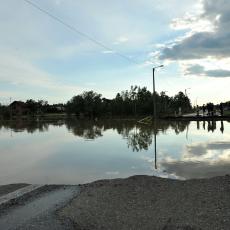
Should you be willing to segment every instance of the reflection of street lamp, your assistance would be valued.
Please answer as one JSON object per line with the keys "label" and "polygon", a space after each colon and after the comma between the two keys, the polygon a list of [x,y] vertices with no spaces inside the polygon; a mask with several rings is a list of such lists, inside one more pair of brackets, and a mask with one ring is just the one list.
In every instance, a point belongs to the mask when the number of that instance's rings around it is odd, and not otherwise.
{"label": "reflection of street lamp", "polygon": [[156,118],[156,100],[155,85],[155,69],[163,67],[163,65],[159,65],[161,66],[157,66],[153,68],[153,103],[154,115],[153,113],[154,117],[154,121]]}

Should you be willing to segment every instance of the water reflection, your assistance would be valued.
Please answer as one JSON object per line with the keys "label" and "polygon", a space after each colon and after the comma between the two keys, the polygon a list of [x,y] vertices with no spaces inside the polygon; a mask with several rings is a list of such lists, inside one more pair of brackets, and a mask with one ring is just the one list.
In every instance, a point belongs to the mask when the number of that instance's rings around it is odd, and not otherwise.
{"label": "water reflection", "polygon": [[[207,124],[207,131],[210,132],[208,131],[214,132],[216,129],[216,125],[217,121],[213,120],[211,121],[196,121],[197,123],[197,130],[200,130],[200,123],[202,122],[203,131],[204,130],[206,130],[206,122]],[[223,133],[224,131],[224,123],[223,121],[219,121],[221,125],[220,131]]]}
{"label": "water reflection", "polygon": [[38,131],[41,132],[47,132],[50,125],[55,126],[61,126],[65,123],[64,122],[63,120],[25,120],[19,119],[17,120],[1,120],[0,123],[0,129],[11,129],[11,131],[16,132],[21,132],[25,131],[29,133],[33,133]]}
{"label": "water reflection", "polygon": [[66,120],[65,124],[68,130],[76,136],[82,137],[87,140],[93,140],[95,139],[103,136],[102,133],[104,130],[104,129],[103,125],[99,124],[95,124],[94,122],[90,121],[84,121],[78,122],[80,121],[74,122],[70,120]]}
{"label": "water reflection", "polygon": [[[188,121],[158,121],[155,131],[153,125],[148,125],[140,124],[135,121],[127,120],[102,120],[97,122],[93,121],[89,121],[72,119],[68,119],[64,120],[14,120],[10,121],[0,120],[0,129],[9,129],[15,132],[21,132],[25,131],[29,133],[40,132],[49,132],[49,126],[58,126],[56,127],[64,126],[73,134],[76,136],[81,137],[87,140],[91,139],[92,140],[103,136],[103,132],[110,129],[116,130],[124,139],[127,139],[127,143],[129,147],[132,147],[133,151],[148,150],[148,146],[152,145],[152,139],[155,133],[158,135],[159,133],[166,134],[167,130],[171,129],[174,130],[175,134],[178,135],[186,130],[186,133],[188,133],[190,122]],[[197,130],[200,130],[200,123],[202,122],[203,131],[206,130],[206,126],[208,132],[214,132],[217,128],[216,121],[196,121],[196,126]],[[220,125],[220,129],[221,133],[224,133],[224,121],[219,121]]]}
{"label": "water reflection", "polygon": [[183,152],[180,160],[171,158],[171,159],[161,161],[161,167],[164,167],[168,173],[173,174],[185,179],[194,178],[210,177],[220,175],[224,175],[230,172],[230,141],[208,141],[206,142],[198,143],[187,145],[184,152]]}
{"label": "water reflection", "polygon": [[[0,183],[19,182],[23,182],[20,178],[28,178],[25,182],[36,183],[28,180],[36,178],[41,178],[37,183],[81,183],[98,179],[130,176],[136,174],[145,174],[183,179],[207,177],[228,174],[230,173],[230,124],[226,121],[201,121],[193,122],[183,121],[179,122],[173,121],[158,121],[155,130],[153,125],[146,125],[140,124],[135,121],[125,120],[113,120],[85,121],[73,119],[59,119],[55,120],[28,120],[0,121]],[[154,149],[154,137],[156,137],[156,149]],[[92,142],[85,142],[82,140],[92,140]],[[27,161],[20,163],[25,157]],[[10,141],[10,136],[14,137]]]}

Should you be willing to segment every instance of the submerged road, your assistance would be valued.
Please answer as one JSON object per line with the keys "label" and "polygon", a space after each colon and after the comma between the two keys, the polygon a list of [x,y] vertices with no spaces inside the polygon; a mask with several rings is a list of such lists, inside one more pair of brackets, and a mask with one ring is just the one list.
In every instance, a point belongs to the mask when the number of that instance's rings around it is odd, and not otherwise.
{"label": "submerged road", "polygon": [[[56,213],[59,209],[66,205],[70,200],[77,196],[79,190],[79,186],[38,186],[37,192],[35,189],[27,194],[23,194],[23,195],[10,200],[4,204],[0,205],[0,229],[9,230],[23,230],[27,229],[34,230],[50,230],[54,229],[56,230],[69,229],[69,230],[73,229],[72,224],[67,220],[60,219]],[[17,190],[12,193],[14,195],[17,191]],[[6,195],[10,197],[10,193]]]}

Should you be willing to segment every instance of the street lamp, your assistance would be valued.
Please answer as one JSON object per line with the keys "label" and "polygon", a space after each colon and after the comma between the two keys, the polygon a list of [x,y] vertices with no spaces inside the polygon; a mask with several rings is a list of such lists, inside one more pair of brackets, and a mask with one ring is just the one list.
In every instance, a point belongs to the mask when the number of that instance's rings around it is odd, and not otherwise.
{"label": "street lamp", "polygon": [[153,103],[154,115],[153,113],[154,117],[154,121],[155,120],[157,116],[156,115],[156,100],[155,85],[155,69],[160,68],[164,67],[162,66],[164,65],[160,65],[153,68]]}
{"label": "street lamp", "polygon": [[186,88],[185,91],[185,96],[187,96],[187,90],[192,88]]}
{"label": "street lamp", "polygon": [[160,65],[153,68],[153,104],[154,112],[153,110],[154,114],[153,112],[154,118],[154,144],[155,160],[155,169],[157,169],[157,158],[156,143],[156,131],[157,133],[156,126],[156,116],[157,118],[156,111],[156,100],[155,85],[155,69],[163,67],[163,65]]}

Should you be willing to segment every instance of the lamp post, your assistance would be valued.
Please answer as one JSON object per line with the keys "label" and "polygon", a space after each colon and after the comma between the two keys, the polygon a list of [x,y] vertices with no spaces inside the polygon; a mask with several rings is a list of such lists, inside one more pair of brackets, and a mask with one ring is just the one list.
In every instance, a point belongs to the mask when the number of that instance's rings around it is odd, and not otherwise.
{"label": "lamp post", "polygon": [[185,91],[185,96],[187,96],[187,90],[192,88],[186,88]]}
{"label": "lamp post", "polygon": [[157,159],[156,144],[156,120],[157,116],[156,109],[156,100],[155,85],[155,70],[156,68],[160,68],[164,66],[162,65],[158,66],[157,66],[153,68],[153,110],[154,108],[153,114],[154,118],[153,116],[154,122],[154,142],[155,158],[155,169],[157,169]]}
{"label": "lamp post", "polygon": [[157,116],[156,113],[156,100],[155,85],[155,69],[163,67],[163,65],[158,65],[160,66],[157,66],[153,68],[153,106],[154,112],[153,110],[154,114],[153,112],[154,120],[155,120]]}

